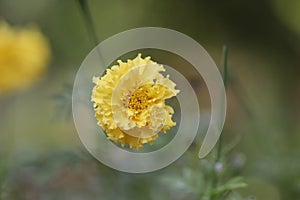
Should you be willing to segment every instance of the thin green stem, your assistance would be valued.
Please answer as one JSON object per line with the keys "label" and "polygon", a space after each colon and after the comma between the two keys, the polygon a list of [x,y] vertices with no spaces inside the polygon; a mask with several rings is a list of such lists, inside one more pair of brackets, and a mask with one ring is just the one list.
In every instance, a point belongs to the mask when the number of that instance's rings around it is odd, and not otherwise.
{"label": "thin green stem", "polygon": [[[99,42],[99,41],[95,27],[93,23],[92,16],[88,5],[88,1],[86,0],[77,0],[81,8],[85,23],[86,24],[90,39],[92,40],[95,46],[97,46]],[[98,53],[99,58],[99,62],[101,63],[103,59],[102,54],[99,48],[96,48],[96,49]]]}
{"label": "thin green stem", "polygon": [[225,45],[224,44],[223,51],[223,71],[224,69],[223,74],[223,80],[225,88],[225,90],[227,86],[228,72],[228,47]]}
{"label": "thin green stem", "polygon": [[[215,160],[214,164],[214,168],[212,170],[212,176],[211,189],[215,189],[218,185],[219,179],[218,173],[215,168],[218,163],[219,163],[221,159],[222,147],[222,134],[221,134],[218,141],[217,146],[217,151]],[[226,89],[227,85],[227,80],[228,76],[227,67],[228,53],[228,49],[226,45],[224,45],[223,48],[223,69],[223,81],[225,89]],[[218,195],[210,195],[210,199],[215,200],[213,199],[218,199]]]}
{"label": "thin green stem", "polygon": [[99,41],[95,28],[93,24],[92,16],[88,5],[88,1],[86,0],[78,0],[78,2],[81,8],[85,21],[86,27],[87,25],[88,32],[90,36],[91,39],[95,45],[97,45]]}
{"label": "thin green stem", "polygon": [[[223,48],[223,81],[225,89],[227,88],[228,71],[228,67],[227,63],[228,59],[228,49],[226,45],[224,45]],[[220,161],[222,148],[222,134],[221,134],[218,141],[217,154],[216,159],[216,163]]]}

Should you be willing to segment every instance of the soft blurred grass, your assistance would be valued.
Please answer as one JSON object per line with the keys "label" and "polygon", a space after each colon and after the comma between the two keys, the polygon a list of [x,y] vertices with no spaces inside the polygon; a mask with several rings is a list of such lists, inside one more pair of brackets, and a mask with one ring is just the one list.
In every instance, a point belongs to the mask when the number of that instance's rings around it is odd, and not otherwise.
{"label": "soft blurred grass", "polygon": [[[131,28],[143,26],[160,26],[175,29],[191,36],[201,43],[209,52],[218,65],[221,58],[221,47],[225,42],[230,48],[228,98],[228,112],[223,136],[226,143],[230,143],[235,137],[241,137],[241,141],[234,151],[245,155],[246,164],[239,174],[250,178],[250,188],[244,190],[245,197],[251,195],[266,199],[296,199],[300,194],[300,162],[298,156],[300,141],[300,116],[299,101],[300,97],[299,64],[299,33],[296,1],[289,3],[277,1],[209,1],[156,1],[119,0],[115,1],[89,1],[98,36],[102,40],[114,34]],[[47,198],[63,198],[80,188],[76,196],[90,198],[103,195],[104,199],[139,199],[141,194],[147,199],[155,198],[162,199],[172,198],[172,191],[164,192],[158,183],[157,177],[164,175],[172,176],[183,168],[196,166],[198,143],[190,149],[191,157],[184,155],[181,159],[164,170],[144,175],[132,175],[120,173],[105,167],[89,157],[87,153],[76,155],[74,160],[69,160],[73,153],[83,150],[71,119],[57,118],[56,102],[51,98],[55,94],[64,93],[64,84],[72,84],[77,69],[84,58],[94,45],[90,40],[79,8],[76,1],[26,0],[0,0],[0,16],[14,24],[36,23],[49,38],[53,53],[53,59],[48,73],[42,81],[25,93],[5,97],[9,101],[0,99],[1,113],[1,155],[0,162],[3,169],[9,167],[9,173],[0,178],[6,182],[6,191],[30,192],[34,195],[44,193]],[[47,189],[49,181],[57,178],[61,188]],[[199,87],[199,98],[206,90]],[[203,104],[209,108],[209,103],[203,99]],[[70,184],[75,178],[77,186]],[[42,159],[44,164],[40,165]]]}

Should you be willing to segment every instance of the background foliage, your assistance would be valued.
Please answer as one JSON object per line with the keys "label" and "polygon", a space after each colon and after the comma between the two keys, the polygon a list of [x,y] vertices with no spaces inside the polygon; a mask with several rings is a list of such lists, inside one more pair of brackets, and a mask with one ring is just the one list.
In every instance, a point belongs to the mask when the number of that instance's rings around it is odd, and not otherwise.
{"label": "background foliage", "polygon": [[[224,150],[221,170],[218,176],[221,180],[228,187],[234,187],[235,181],[232,177],[243,177],[248,186],[230,193],[224,198],[233,199],[258,199],[269,200],[284,199],[291,200],[300,198],[300,161],[299,157],[300,135],[300,81],[299,77],[300,71],[300,3],[296,0],[286,2],[278,0],[226,1],[166,0],[162,1],[152,0],[145,1],[133,0],[98,1],[90,0],[89,3],[96,32],[100,41],[112,35],[131,28],[146,26],[156,26],[174,29],[190,36],[199,42],[210,54],[217,64],[221,63],[221,52],[223,44],[229,45],[229,77],[227,90],[228,108],[226,123],[223,134]],[[0,94],[0,196],[5,199],[142,199],[174,199],[205,199],[212,175],[214,152],[206,159],[200,161],[197,157],[201,139],[201,135],[184,156],[167,168],[156,172],[145,174],[128,174],[115,171],[94,160],[86,151],[80,142],[69,114],[70,102],[70,91],[76,72],[85,56],[95,46],[89,34],[78,2],[74,0],[61,1],[57,0],[0,0],[0,17],[11,24],[20,26],[35,23],[48,38],[51,46],[52,59],[47,72],[37,84],[25,91],[7,95]],[[203,99],[204,111],[209,111],[208,97],[204,95]],[[200,96],[206,92],[206,86],[196,84]]]}

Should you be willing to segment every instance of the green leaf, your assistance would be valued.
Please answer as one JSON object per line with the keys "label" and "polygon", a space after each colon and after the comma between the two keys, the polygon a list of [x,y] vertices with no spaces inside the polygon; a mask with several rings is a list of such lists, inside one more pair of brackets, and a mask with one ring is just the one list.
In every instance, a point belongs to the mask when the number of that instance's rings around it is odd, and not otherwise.
{"label": "green leaf", "polygon": [[228,181],[223,185],[219,186],[215,189],[212,190],[210,194],[214,196],[218,196],[223,194],[228,191],[230,191],[241,188],[247,187],[247,183],[245,183],[242,177],[234,177]]}

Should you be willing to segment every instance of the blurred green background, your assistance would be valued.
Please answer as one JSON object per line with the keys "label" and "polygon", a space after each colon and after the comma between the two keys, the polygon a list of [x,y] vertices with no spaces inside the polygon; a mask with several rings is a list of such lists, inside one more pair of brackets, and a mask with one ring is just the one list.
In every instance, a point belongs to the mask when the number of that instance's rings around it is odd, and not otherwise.
{"label": "blurred green background", "polygon": [[[238,141],[228,157],[227,166],[231,172],[230,176],[240,175],[244,177],[249,186],[237,192],[244,199],[252,197],[264,200],[300,200],[300,122],[300,1],[262,0],[242,1],[236,0],[222,1],[186,0],[188,1],[170,0],[159,1],[155,0],[142,1],[136,0],[125,0],[104,1],[88,0],[96,32],[100,41],[122,31],[137,27],[152,26],[170,28],[188,35],[198,41],[208,52],[217,64],[221,67],[222,47],[225,43],[229,48],[229,79],[227,91],[228,107],[226,122],[223,134],[223,141],[225,146]],[[199,199],[198,195],[205,186],[206,175],[201,162],[196,155],[201,145],[197,141],[178,161],[160,171],[144,174],[129,174],[118,172],[103,165],[91,157],[82,145],[76,132],[70,112],[71,96],[71,88],[77,71],[82,61],[95,45],[89,35],[78,1],[72,0],[61,1],[57,0],[0,0],[0,19],[5,20],[10,24],[20,26],[30,24],[36,24],[48,39],[50,44],[52,57],[46,73],[41,80],[28,90],[12,94],[0,96],[0,199]],[[198,93],[201,100],[201,90],[206,91],[205,87],[198,87]],[[204,99],[204,109],[209,110],[209,106]]]}

